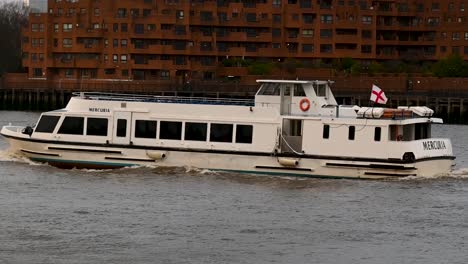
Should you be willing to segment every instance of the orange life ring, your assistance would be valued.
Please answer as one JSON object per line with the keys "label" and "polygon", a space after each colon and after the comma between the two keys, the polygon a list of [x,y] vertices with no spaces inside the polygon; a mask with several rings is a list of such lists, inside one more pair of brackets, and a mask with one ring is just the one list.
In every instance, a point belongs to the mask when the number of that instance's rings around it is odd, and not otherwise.
{"label": "orange life ring", "polygon": [[308,111],[310,107],[310,103],[309,99],[305,98],[301,99],[301,100],[299,104],[300,109],[305,112],[306,111]]}

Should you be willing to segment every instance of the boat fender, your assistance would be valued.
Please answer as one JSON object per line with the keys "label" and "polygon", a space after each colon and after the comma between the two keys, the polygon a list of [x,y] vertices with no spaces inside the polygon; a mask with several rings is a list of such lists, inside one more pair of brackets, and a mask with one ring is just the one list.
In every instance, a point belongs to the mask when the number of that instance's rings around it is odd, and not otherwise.
{"label": "boat fender", "polygon": [[299,105],[300,109],[304,112],[309,110],[310,106],[310,100],[306,98],[302,98],[304,99],[301,99]]}
{"label": "boat fender", "polygon": [[299,164],[299,160],[295,159],[287,158],[278,158],[278,163],[284,166],[297,166]]}
{"label": "boat fender", "polygon": [[147,156],[155,160],[160,160],[165,158],[166,156],[166,154],[162,152],[156,151],[147,151]]}

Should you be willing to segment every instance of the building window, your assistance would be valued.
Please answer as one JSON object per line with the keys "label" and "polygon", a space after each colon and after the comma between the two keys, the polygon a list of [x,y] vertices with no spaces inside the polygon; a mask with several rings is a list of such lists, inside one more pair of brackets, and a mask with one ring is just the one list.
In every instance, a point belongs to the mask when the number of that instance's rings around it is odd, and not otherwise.
{"label": "building window", "polygon": [[303,29],[302,32],[303,37],[313,37],[314,35],[314,30],[312,29]]}
{"label": "building window", "polygon": [[170,78],[170,72],[166,70],[161,70],[160,73],[160,78],[164,80],[169,80]]}
{"label": "building window", "polygon": [[232,142],[233,134],[233,125],[231,124],[211,124],[210,128],[210,141],[213,142]]}
{"label": "building window", "polygon": [[372,53],[372,45],[362,45],[361,48],[361,53]]}
{"label": "building window", "polygon": [[279,28],[272,28],[272,36],[275,37],[280,37],[281,35],[281,29]]}
{"label": "building window", "polygon": [[333,33],[331,29],[321,29],[320,32],[320,37],[323,38],[331,38]]}
{"label": "building window", "polygon": [[272,3],[273,7],[281,7],[281,0],[273,0]]}
{"label": "building window", "polygon": [[40,119],[40,120],[34,131],[34,132],[47,133],[52,133],[54,130],[60,118],[59,116],[53,116],[43,115]]}
{"label": "building window", "polygon": [[460,40],[460,33],[458,32],[453,32],[452,35],[452,40]]}
{"label": "building window", "polygon": [[128,77],[129,75],[129,70],[125,69],[121,71],[121,75],[125,77]]}
{"label": "building window", "polygon": [[118,55],[117,54],[113,54],[113,62],[116,63],[118,62]]}
{"label": "building window", "polygon": [[431,10],[434,11],[439,11],[440,9],[440,4],[438,3],[432,3],[432,5]]}
{"label": "building window", "polygon": [[349,126],[348,133],[348,139],[350,140],[354,140],[355,138],[355,126]]}
{"label": "building window", "polygon": [[123,18],[127,16],[127,10],[124,8],[119,8],[117,11],[117,17],[119,18]]}
{"label": "building window", "polygon": [[54,32],[59,32],[59,25],[60,24],[56,23],[54,25]]}
{"label": "building window", "polygon": [[302,44],[302,52],[311,53],[314,51],[314,45],[312,44]]}
{"label": "building window", "polygon": [[272,17],[274,23],[281,23],[281,15],[279,14],[273,14]]}
{"label": "building window", "polygon": [[165,121],[161,121],[160,124],[160,133],[159,138],[162,139],[177,140],[181,140],[182,132],[182,122]]}
{"label": "building window", "polygon": [[74,117],[68,116],[67,118],[66,116],[58,132],[58,134],[82,135],[83,135],[84,129],[84,117]]}
{"label": "building window", "polygon": [[100,16],[100,9],[99,8],[95,8],[94,11],[94,16]]}
{"label": "building window", "polygon": [[121,56],[120,60],[122,64],[126,64],[127,62],[127,55],[121,55]]}
{"label": "building window", "polygon": [[381,127],[375,127],[374,137],[374,141],[381,141]]}
{"label": "building window", "polygon": [[113,32],[118,32],[119,24],[118,23],[114,23],[113,26]]}
{"label": "building window", "polygon": [[121,32],[127,32],[128,30],[128,24],[126,23],[121,23],[120,28],[121,26]]}
{"label": "building window", "polygon": [[108,119],[106,118],[87,118],[87,130],[86,135],[101,136],[107,136],[108,132]]}
{"label": "building window", "polygon": [[134,27],[134,32],[137,34],[143,34],[144,32],[144,24],[135,24]]}
{"label": "building window", "polygon": [[74,77],[74,70],[72,69],[65,69],[65,77],[70,78]]}
{"label": "building window", "polygon": [[34,68],[33,71],[33,76],[36,77],[42,77],[43,75],[42,68]]}
{"label": "building window", "polygon": [[333,23],[333,16],[331,15],[321,15],[320,20],[321,18],[321,23],[329,24]]}
{"label": "building window", "polygon": [[452,47],[452,54],[460,54],[460,47],[459,46],[456,46]]}
{"label": "building window", "polygon": [[330,126],[328,125],[324,125],[323,128],[323,138],[325,139],[329,139],[330,131]]}
{"label": "building window", "polygon": [[135,137],[138,138],[156,138],[156,135],[157,121],[137,120],[135,122]]}
{"label": "building window", "polygon": [[372,31],[370,30],[362,30],[361,35],[362,33],[362,38],[367,39],[371,39],[372,37]]}
{"label": "building window", "polygon": [[243,143],[250,144],[252,143],[253,133],[253,126],[251,125],[237,125],[236,128],[236,138],[235,142],[238,143]]}
{"label": "building window", "polygon": [[127,39],[121,39],[121,46],[122,48],[126,48],[127,46]]}
{"label": "building window", "polygon": [[70,38],[64,38],[62,42],[63,46],[63,47],[68,48],[72,47],[72,39]]}
{"label": "building window", "polygon": [[372,16],[362,16],[362,23],[365,24],[372,24]]}
{"label": "building window", "polygon": [[63,26],[63,32],[68,32],[72,31],[72,27],[74,26],[70,23],[64,23]]}
{"label": "building window", "polygon": [[184,139],[186,140],[195,141],[206,141],[207,139],[207,124],[205,123],[198,123],[186,122],[185,125],[185,135]]}

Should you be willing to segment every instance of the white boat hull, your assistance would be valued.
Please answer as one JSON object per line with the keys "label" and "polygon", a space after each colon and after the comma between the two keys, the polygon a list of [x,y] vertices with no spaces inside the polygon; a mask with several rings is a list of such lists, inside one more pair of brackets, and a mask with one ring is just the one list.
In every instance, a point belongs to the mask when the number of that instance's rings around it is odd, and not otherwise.
{"label": "white boat hull", "polygon": [[27,138],[18,138],[6,136],[13,150],[24,155],[33,161],[42,162],[62,168],[80,168],[101,169],[143,165],[145,166],[180,167],[185,166],[209,170],[259,174],[327,178],[380,179],[405,177],[409,176],[430,177],[446,175],[450,172],[453,164],[453,157],[433,157],[429,159],[416,160],[410,163],[401,161],[357,158],[306,156],[295,156],[275,155],[271,153],[259,153],[216,151],[188,149],[175,149],[138,146],[126,146],[89,144],[66,142],[43,142],[39,140],[31,140]]}

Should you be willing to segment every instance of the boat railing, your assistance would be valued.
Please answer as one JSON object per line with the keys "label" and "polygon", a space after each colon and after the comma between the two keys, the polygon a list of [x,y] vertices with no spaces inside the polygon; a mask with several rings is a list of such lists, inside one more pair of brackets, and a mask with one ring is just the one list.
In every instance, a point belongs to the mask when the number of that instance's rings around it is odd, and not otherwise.
{"label": "boat railing", "polygon": [[77,92],[73,93],[73,97],[79,97],[84,99],[93,100],[118,101],[131,102],[141,102],[164,103],[193,104],[223,105],[253,106],[254,106],[254,100],[252,99],[221,98],[199,97],[164,96],[143,95],[133,94],[107,93],[91,92]]}

